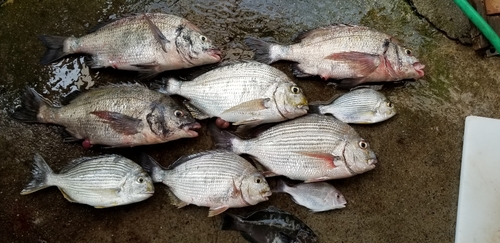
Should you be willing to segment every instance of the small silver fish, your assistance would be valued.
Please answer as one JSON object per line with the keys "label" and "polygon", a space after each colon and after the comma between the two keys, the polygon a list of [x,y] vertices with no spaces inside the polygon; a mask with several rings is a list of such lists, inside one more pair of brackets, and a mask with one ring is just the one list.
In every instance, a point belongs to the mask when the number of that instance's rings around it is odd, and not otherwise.
{"label": "small silver fish", "polygon": [[322,105],[318,105],[317,107],[320,114],[331,114],[338,119],[346,123],[361,124],[370,124],[384,121],[396,115],[396,110],[392,103],[381,93],[375,90],[368,88],[363,88],[351,91],[337,98],[328,104]]}
{"label": "small silver fish", "polygon": [[282,45],[268,42],[252,37],[247,37],[244,42],[255,51],[254,59],[266,63],[271,63],[280,60],[287,60],[295,62],[294,75],[298,77],[304,77],[318,75],[325,79],[335,79],[342,80],[341,85],[346,86],[354,86],[366,82],[396,81],[406,79],[417,79],[423,76],[425,67],[417,58],[413,56],[412,51],[401,46],[396,39],[389,35],[367,27],[361,26],[338,24],[314,29],[302,34],[296,39],[294,44],[288,45]]}
{"label": "small silver fish", "polygon": [[65,138],[66,142],[83,140],[82,144],[86,149],[96,144],[114,147],[136,146],[141,145],[162,143],[182,138],[198,137],[198,132],[191,130],[201,127],[187,111],[170,97],[139,84],[122,84],[100,87],[72,95],[63,102],[64,106],[56,106],[39,94],[32,88],[27,89],[23,98],[22,105],[10,116],[18,121],[55,124],[63,126],[74,137]]}
{"label": "small silver fish", "polygon": [[208,151],[180,158],[166,169],[162,168],[156,161],[149,157],[143,159],[142,165],[145,170],[150,172],[154,182],[161,182],[169,187],[172,204],[180,208],[190,204],[199,206],[210,207],[208,217],[217,215],[232,207],[243,207],[253,205],[266,200],[272,194],[269,186],[263,175],[245,159],[231,152],[225,151]]}
{"label": "small silver fish", "polygon": [[377,160],[375,154],[370,148],[369,144],[350,126],[331,116],[310,114],[292,120],[280,123],[261,133],[255,138],[244,140],[226,131],[219,131],[214,133],[216,144],[219,148],[224,148],[239,154],[247,154],[252,156],[267,169],[265,176],[283,175],[291,179],[312,182],[350,177],[373,169]]}
{"label": "small silver fish", "polygon": [[330,184],[326,182],[302,183],[292,186],[287,185],[284,181],[280,179],[277,183],[276,187],[271,191],[274,193],[286,193],[292,196],[294,202],[309,209],[313,212],[321,212],[336,209],[344,208],[347,202],[342,194],[334,187]]}
{"label": "small silver fish", "polygon": [[286,74],[271,66],[253,61],[225,62],[217,68],[201,75],[190,81],[181,81],[170,78],[165,88],[160,88],[160,92],[179,95],[189,99],[185,104],[196,119],[202,119],[213,117],[218,117],[235,125],[243,125],[254,126],[264,123],[277,122],[295,118],[306,114],[308,109],[307,99],[300,88],[288,78]]}
{"label": "small silver fish", "polygon": [[164,71],[186,68],[206,64],[215,63],[221,61],[221,52],[213,45],[211,40],[202,34],[199,28],[187,20],[178,16],[160,13],[139,14],[115,20],[100,27],[91,33],[80,37],[66,37],[43,35],[39,37],[47,49],[41,61],[44,65],[49,64],[67,55],[78,53],[90,54],[91,58],[85,62],[92,68],[112,67],[117,69],[139,71],[145,77],[150,77]]}
{"label": "small silver fish", "polygon": [[69,165],[62,169],[59,174],[54,173],[44,160],[39,154],[35,154],[32,173],[33,177],[32,181],[21,191],[21,195],[26,195],[51,186],[57,186],[63,194],[66,199],[71,202],[85,204],[99,208],[103,208],[129,204],[142,201],[152,196],[154,192],[154,188],[153,183],[150,177],[139,165],[128,159],[118,155],[106,155],[91,157],[85,157],[71,161]]}

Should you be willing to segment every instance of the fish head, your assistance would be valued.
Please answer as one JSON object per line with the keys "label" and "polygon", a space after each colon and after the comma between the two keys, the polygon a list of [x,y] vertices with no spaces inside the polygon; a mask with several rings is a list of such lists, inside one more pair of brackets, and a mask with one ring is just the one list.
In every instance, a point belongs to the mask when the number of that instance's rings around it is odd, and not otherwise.
{"label": "fish head", "polygon": [[153,182],[150,176],[141,168],[137,168],[137,169],[130,172],[127,176],[123,184],[119,193],[123,198],[124,196],[127,202],[138,202],[146,199],[150,197],[154,194],[154,187]]}
{"label": "fish head", "polygon": [[346,207],[345,205],[347,202],[345,198],[338,190],[334,190],[333,193],[331,202],[333,203],[334,208],[342,208]]}
{"label": "fish head", "polygon": [[267,201],[269,196],[272,194],[270,187],[265,178],[261,173],[256,172],[248,175],[244,177],[242,181],[240,190],[242,191],[242,196],[244,201],[251,205],[254,205],[258,203],[263,201]]}
{"label": "fish head", "polygon": [[278,86],[274,94],[274,98],[276,102],[277,108],[281,114],[283,116],[288,119],[292,119],[306,114],[309,108],[307,99],[302,90],[302,89],[292,82],[284,82]]}
{"label": "fish head", "polygon": [[184,61],[188,63],[188,66],[196,66],[215,63],[220,62],[222,54],[219,48],[216,47],[211,40],[200,31],[192,28],[188,24],[188,26],[179,27],[177,31],[176,44],[178,52],[184,60]]}
{"label": "fish head", "polygon": [[171,98],[166,95],[159,99],[159,103],[152,103],[150,112],[145,116],[150,129],[161,141],[169,141],[181,138],[188,138],[197,137],[198,133],[191,129],[199,129],[201,126],[192,116],[187,110],[182,107]]}
{"label": "fish head", "polygon": [[418,79],[424,76],[424,71],[425,65],[421,64],[417,58],[413,54],[412,50],[399,45],[395,45],[394,51],[388,50],[387,57],[391,64],[396,76],[402,79]]}
{"label": "fish head", "polygon": [[368,142],[358,136],[351,136],[351,139],[348,138],[345,145],[343,153],[346,165],[347,165],[348,169],[352,175],[364,173],[365,172],[374,169],[377,162],[377,159],[375,154],[371,148]]}
{"label": "fish head", "polygon": [[379,122],[384,121],[396,115],[396,110],[392,102],[390,101],[384,96],[379,99],[376,106],[375,111],[375,117],[373,122]]}

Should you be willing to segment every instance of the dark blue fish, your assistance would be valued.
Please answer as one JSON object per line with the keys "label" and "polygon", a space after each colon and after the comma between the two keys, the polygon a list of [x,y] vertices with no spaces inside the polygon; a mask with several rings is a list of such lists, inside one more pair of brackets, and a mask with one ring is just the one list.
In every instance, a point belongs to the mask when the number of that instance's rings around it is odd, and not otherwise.
{"label": "dark blue fish", "polygon": [[279,242],[286,243],[311,243],[318,242],[316,234],[305,224],[301,220],[289,213],[280,210],[271,206],[269,208],[255,212],[246,217],[239,216],[230,214],[226,214],[223,219],[221,230],[234,230],[239,231],[244,238],[250,242],[255,243]]}

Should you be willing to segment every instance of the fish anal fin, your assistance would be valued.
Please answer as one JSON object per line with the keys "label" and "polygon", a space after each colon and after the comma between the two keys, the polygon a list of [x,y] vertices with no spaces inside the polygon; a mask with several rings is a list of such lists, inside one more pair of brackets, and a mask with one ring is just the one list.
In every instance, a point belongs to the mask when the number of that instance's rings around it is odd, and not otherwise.
{"label": "fish anal fin", "polygon": [[220,214],[226,211],[229,207],[227,206],[220,206],[218,207],[210,207],[208,215],[208,217],[212,217]]}
{"label": "fish anal fin", "polygon": [[110,124],[111,128],[117,132],[126,135],[131,135],[139,133],[138,128],[142,120],[131,117],[120,113],[108,111],[94,111],[89,113],[103,119],[106,123]]}
{"label": "fish anal fin", "polygon": [[236,112],[237,113],[247,113],[259,111],[267,109],[270,107],[270,98],[262,98],[260,99],[256,99],[248,101],[242,103],[232,107],[227,110],[226,110],[220,114],[221,117],[225,114]]}
{"label": "fish anal fin", "polygon": [[333,168],[336,167],[335,162],[336,158],[337,157],[329,153],[315,152],[300,152],[299,154],[310,157],[313,157],[321,160],[329,166]]}
{"label": "fish anal fin", "polygon": [[317,177],[319,178],[315,178],[304,181],[304,183],[308,183],[319,182],[333,179],[329,177]]}
{"label": "fish anal fin", "polygon": [[190,204],[188,203],[183,201],[178,198],[171,190],[167,189],[168,196],[172,205],[176,206],[178,209],[186,206]]}
{"label": "fish anal fin", "polygon": [[346,63],[353,69],[358,73],[359,77],[363,77],[367,76],[374,71],[375,71],[380,64],[380,59],[379,55],[370,54],[366,53],[358,52],[344,52],[340,53],[334,53],[324,58],[332,60]]}
{"label": "fish anal fin", "polygon": [[75,203],[79,203],[73,199],[68,195],[67,194],[63,189],[59,188],[59,189],[63,195],[65,199],[66,199],[70,202]]}

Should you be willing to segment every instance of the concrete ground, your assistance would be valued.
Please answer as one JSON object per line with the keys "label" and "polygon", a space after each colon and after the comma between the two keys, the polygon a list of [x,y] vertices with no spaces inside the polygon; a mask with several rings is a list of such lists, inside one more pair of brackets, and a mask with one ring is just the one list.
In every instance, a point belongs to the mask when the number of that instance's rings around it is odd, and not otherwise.
{"label": "concrete ground", "polygon": [[[150,11],[170,13],[185,17],[203,29],[223,50],[227,59],[249,59],[252,54],[242,43],[244,36],[273,37],[279,42],[288,43],[298,32],[333,23],[345,23],[366,25],[393,35],[414,51],[426,68],[426,75],[418,81],[384,88],[382,92],[395,104],[399,114],[382,124],[354,127],[371,145],[380,160],[373,171],[347,179],[331,181],[344,195],[349,203],[345,209],[315,214],[293,203],[288,195],[273,195],[268,201],[249,208],[229,209],[230,213],[243,214],[272,205],[296,215],[316,232],[321,242],[450,242],[454,240],[464,120],[466,116],[473,115],[500,118],[499,85],[499,58],[483,58],[463,43],[470,43],[469,23],[452,1],[410,0],[301,1],[257,0],[227,1],[175,0],[159,1],[153,0],[63,1],[59,0],[25,1],[6,0],[0,8],[0,165],[0,222],[0,237],[2,242],[246,242],[237,232],[219,230],[221,217],[207,218],[207,208],[193,206],[177,209],[169,203],[165,187],[159,184],[153,197],[140,203],[108,209],[95,209],[85,205],[69,203],[54,186],[23,197],[19,193],[29,180],[33,153],[40,153],[57,172],[72,159],[104,153],[118,153],[133,157],[142,150],[167,165],[179,157],[212,148],[212,141],[204,125],[198,138],[175,141],[164,144],[127,149],[83,149],[79,143],[63,143],[59,127],[40,124],[23,124],[10,120],[7,115],[17,105],[23,87],[30,86],[55,101],[72,91],[105,84],[134,81],[135,73],[107,69],[91,70],[83,64],[83,57],[73,56],[46,67],[38,63],[45,49],[36,36],[42,34],[79,36],[101,22],[131,13]],[[344,91],[337,91],[318,78],[294,79],[304,90],[310,101],[325,100]],[[290,65],[284,62],[274,65],[291,76]]]}

